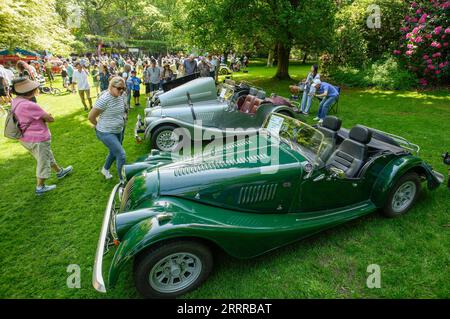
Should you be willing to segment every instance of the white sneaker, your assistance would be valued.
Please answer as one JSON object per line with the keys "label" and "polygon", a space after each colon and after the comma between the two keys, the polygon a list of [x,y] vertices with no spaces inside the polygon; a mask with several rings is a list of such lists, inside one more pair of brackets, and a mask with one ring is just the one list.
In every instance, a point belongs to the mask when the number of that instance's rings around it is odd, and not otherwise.
{"label": "white sneaker", "polygon": [[102,168],[101,173],[106,177],[104,178],[108,180],[111,179],[113,177],[109,171],[110,170],[106,170],[105,168]]}
{"label": "white sneaker", "polygon": [[321,119],[318,121],[318,125],[319,123],[320,125],[323,123],[323,119]]}
{"label": "white sneaker", "polygon": [[312,120],[317,121],[320,119],[317,117],[316,117]]}
{"label": "white sneaker", "polygon": [[56,185],[44,185],[40,187],[36,187],[35,194],[38,196],[40,196],[47,192],[54,190],[56,187]]}

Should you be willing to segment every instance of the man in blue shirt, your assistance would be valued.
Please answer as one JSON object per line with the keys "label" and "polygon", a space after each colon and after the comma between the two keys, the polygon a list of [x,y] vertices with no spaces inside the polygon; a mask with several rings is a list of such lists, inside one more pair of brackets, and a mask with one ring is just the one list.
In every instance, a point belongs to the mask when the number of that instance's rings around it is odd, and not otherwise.
{"label": "man in blue shirt", "polygon": [[339,97],[339,90],[331,84],[324,82],[319,81],[321,80],[315,79],[312,86],[314,87],[316,91],[315,96],[322,99],[322,100],[319,106],[318,115],[314,120],[319,120],[320,125],[323,121],[323,120],[327,115],[328,111],[332,105],[336,103]]}

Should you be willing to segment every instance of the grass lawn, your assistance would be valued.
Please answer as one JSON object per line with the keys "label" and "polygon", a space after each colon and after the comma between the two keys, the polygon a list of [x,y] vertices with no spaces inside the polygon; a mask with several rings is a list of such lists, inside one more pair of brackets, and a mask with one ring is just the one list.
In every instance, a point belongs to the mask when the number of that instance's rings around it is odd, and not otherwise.
{"label": "grass lawn", "polygon": [[[35,179],[35,161],[17,142],[0,137],[0,298],[139,298],[134,286],[130,267],[123,272],[116,288],[105,295],[96,292],[91,284],[94,257],[106,201],[117,179],[117,173],[112,170],[115,180],[106,182],[99,172],[108,151],[96,138],[77,95],[68,94],[61,96],[39,95],[38,103],[55,116],[56,122],[51,124],[53,150],[57,161],[62,165],[74,165],[73,175],[59,182],[54,176],[50,181],[59,185],[55,191],[38,198],[34,195]],[[185,296],[189,298],[448,298],[450,294],[450,192],[443,186],[433,193],[424,189],[417,205],[405,216],[392,220],[373,214],[252,260],[236,260],[223,254],[218,254],[212,275],[201,288]],[[343,119],[343,126],[350,128],[359,123],[403,136],[422,147],[421,156],[439,171],[446,174],[440,155],[450,149],[450,95],[448,91],[427,92],[344,89],[341,95],[339,116]],[[251,80],[271,93],[288,96],[287,86],[306,76],[310,66],[293,65],[289,71],[296,81],[276,82],[270,79],[276,69],[253,64],[248,74],[238,73],[234,78]],[[137,113],[142,113],[142,108],[132,111],[124,144],[128,163],[149,151],[148,146],[135,144],[132,131]],[[371,263],[381,266],[381,289],[366,288],[367,268]],[[69,289],[66,284],[67,268],[71,264],[78,264],[81,269],[81,289]],[[314,101],[309,123],[319,105]],[[4,123],[2,118],[0,126],[2,132]]]}

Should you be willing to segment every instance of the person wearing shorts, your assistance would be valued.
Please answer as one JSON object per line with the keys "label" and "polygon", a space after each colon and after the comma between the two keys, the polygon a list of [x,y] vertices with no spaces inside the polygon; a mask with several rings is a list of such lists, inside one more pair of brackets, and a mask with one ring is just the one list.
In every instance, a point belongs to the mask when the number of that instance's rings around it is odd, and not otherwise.
{"label": "person wearing shorts", "polygon": [[88,72],[86,71],[81,63],[77,62],[75,66],[76,68],[73,73],[72,81],[73,83],[78,85],[78,89],[81,100],[85,111],[89,111],[86,103],[85,99],[86,97],[89,103],[89,109],[92,109],[92,100],[90,94],[90,87],[88,79]]}
{"label": "person wearing shorts", "polygon": [[135,106],[140,106],[140,100],[139,102],[140,96],[140,87],[141,81],[136,75],[136,71],[133,70],[131,73],[132,89],[134,100]]}
{"label": "person wearing shorts", "polygon": [[47,192],[55,189],[57,185],[46,185],[45,182],[51,175],[51,170],[55,171],[58,179],[65,178],[73,169],[71,165],[65,168],[60,167],[56,162],[51,149],[51,134],[47,124],[54,121],[52,115],[44,111],[39,105],[32,101],[33,97],[39,93],[39,83],[25,78],[21,78],[13,81],[13,91],[17,96],[12,102],[12,111],[15,115],[18,121],[22,134],[20,142],[25,149],[30,152],[37,162],[36,176],[37,178],[37,185],[35,191],[35,195],[42,195]]}

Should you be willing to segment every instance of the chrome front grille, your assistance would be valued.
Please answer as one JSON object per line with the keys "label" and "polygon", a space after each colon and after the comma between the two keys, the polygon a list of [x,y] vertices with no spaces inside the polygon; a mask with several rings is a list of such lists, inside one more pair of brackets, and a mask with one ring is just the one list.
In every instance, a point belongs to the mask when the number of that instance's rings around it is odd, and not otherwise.
{"label": "chrome front grille", "polygon": [[123,212],[127,210],[131,207],[131,198],[130,196],[132,193],[134,185],[134,180],[135,178],[134,177],[130,179],[130,180],[123,191],[123,193],[121,201],[120,211]]}

